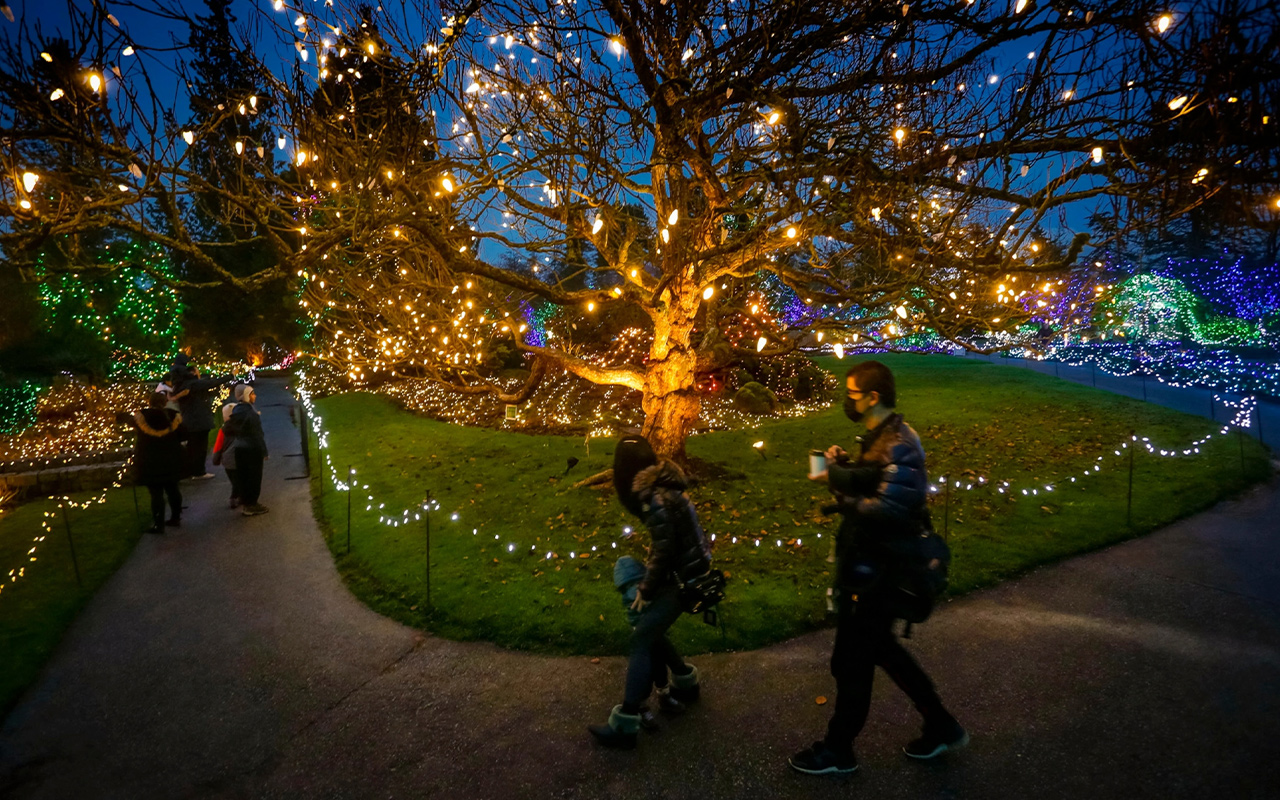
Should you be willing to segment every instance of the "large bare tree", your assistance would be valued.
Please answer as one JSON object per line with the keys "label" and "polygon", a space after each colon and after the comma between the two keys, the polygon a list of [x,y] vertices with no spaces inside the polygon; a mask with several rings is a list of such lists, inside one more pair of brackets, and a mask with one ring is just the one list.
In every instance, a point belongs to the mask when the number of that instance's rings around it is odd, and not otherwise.
{"label": "large bare tree", "polygon": [[[220,111],[231,116],[267,114],[279,142],[236,141],[226,148],[228,169],[244,164],[236,179],[217,186],[188,164],[189,145],[204,132],[183,126],[151,75],[168,55],[134,41],[101,4],[79,10],[71,55],[58,85],[39,75],[42,38],[24,33],[6,38],[3,92],[24,104],[3,119],[8,171],[18,176],[50,146],[74,151],[78,172],[48,171],[25,194],[20,180],[5,188],[0,246],[16,261],[36,247],[57,247],[74,263],[77,238],[95,227],[114,226],[155,240],[204,270],[186,281],[227,282],[248,290],[283,274],[297,277],[316,341],[312,353],[357,383],[406,374],[518,402],[549,368],[642,392],[646,432],[660,452],[679,457],[700,409],[697,380],[747,354],[781,355],[806,342],[882,346],[923,330],[951,340],[1006,346],[1061,309],[1066,270],[1076,264],[1086,237],[1065,233],[1063,210],[1100,197],[1146,195],[1165,178],[1138,158],[1170,97],[1155,65],[1175,52],[1188,20],[1164,14],[1156,3],[925,2],[921,3],[584,0],[573,3],[402,4],[394,9],[278,2],[240,30],[243,52],[262,88]],[[274,267],[248,276],[225,270],[191,226],[190,200],[197,197],[278,257]],[[789,328],[763,319],[754,343],[723,336],[724,321],[756,318],[742,287],[772,273],[814,311]],[[576,333],[601,320],[639,320],[646,330],[644,355],[618,364]],[[516,347],[534,358],[531,379],[518,389],[494,382],[487,358],[499,347]],[[531,340],[522,310],[532,298],[565,308],[547,339]],[[110,111],[86,137],[70,113],[90,105]],[[277,169],[264,152],[273,145],[285,151]],[[184,19],[182,9],[161,4],[153,12]]]}

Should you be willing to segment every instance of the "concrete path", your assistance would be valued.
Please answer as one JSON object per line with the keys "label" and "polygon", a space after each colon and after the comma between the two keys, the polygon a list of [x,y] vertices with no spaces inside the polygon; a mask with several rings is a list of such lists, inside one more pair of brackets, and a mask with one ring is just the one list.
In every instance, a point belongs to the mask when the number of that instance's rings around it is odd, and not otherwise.
{"label": "concrete path", "polygon": [[422,636],[367,610],[343,588],[307,508],[305,481],[284,480],[301,469],[296,429],[290,425],[283,386],[266,385],[261,402],[272,453],[263,497],[273,513],[248,520],[225,509],[223,479],[191,485],[191,507],[179,534],[145,540],[77,621],[41,678],[0,729],[0,796],[18,798],[291,798],[295,797],[586,798],[961,798],[1276,798],[1280,787],[1280,481],[1146,538],[1070,561],[950,604],[917,631],[911,645],[974,738],[970,748],[929,765],[909,763],[898,750],[917,727],[906,700],[880,675],[870,721],[858,744],[863,769],[849,780],[813,778],[788,771],[785,757],[821,734],[830,706],[816,706],[815,697],[834,693],[826,667],[832,634],[817,632],[765,650],[695,658],[706,675],[704,703],[628,753],[604,752],[591,744],[582,726],[602,718],[621,692],[622,659],[548,658]]}

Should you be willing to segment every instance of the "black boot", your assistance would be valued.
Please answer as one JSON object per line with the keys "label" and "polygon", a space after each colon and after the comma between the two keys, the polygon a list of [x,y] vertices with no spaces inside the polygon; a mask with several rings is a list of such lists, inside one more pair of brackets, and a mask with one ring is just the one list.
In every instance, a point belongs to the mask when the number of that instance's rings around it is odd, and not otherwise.
{"label": "black boot", "polygon": [[622,706],[618,705],[613,708],[609,717],[608,723],[604,725],[591,725],[587,727],[589,731],[602,746],[618,749],[635,749],[637,737],[641,722],[641,716],[637,714],[628,714],[623,712]]}
{"label": "black boot", "polygon": [[689,663],[689,673],[682,674],[672,673],[672,681],[669,692],[671,698],[683,705],[687,705],[698,702],[700,695],[699,672],[693,665]]}
{"label": "black boot", "polygon": [[688,709],[684,703],[672,696],[672,690],[668,687],[657,691],[659,709],[664,715],[673,717],[682,714]]}

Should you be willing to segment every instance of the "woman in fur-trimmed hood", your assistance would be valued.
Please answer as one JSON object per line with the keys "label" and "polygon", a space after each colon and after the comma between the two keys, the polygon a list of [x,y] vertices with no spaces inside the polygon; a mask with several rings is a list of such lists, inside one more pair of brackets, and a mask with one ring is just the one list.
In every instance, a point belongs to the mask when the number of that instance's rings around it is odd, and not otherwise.
{"label": "woman in fur-trimmed hood", "polygon": [[[180,430],[182,419],[180,414],[165,407],[169,397],[163,393],[157,392],[151,395],[148,408],[137,411],[131,418],[137,434],[134,456],[135,479],[137,483],[145,485],[150,492],[153,524],[148,533],[162,533],[165,525],[175,527],[180,524],[182,502],[178,484],[182,468],[184,454]],[[170,504],[170,516],[166,524],[164,515],[166,494]]]}
{"label": "woman in fur-trimmed hood", "polygon": [[681,614],[680,583],[706,572],[710,566],[710,547],[686,492],[687,478],[675,463],[658,459],[646,439],[629,435],[619,441],[615,454],[613,477],[620,503],[643,522],[651,537],[648,559],[631,609],[639,614],[632,632],[624,702],[613,709],[607,724],[588,726],[591,733],[606,747],[634,748],[643,717],[648,721],[648,697],[656,685],[661,709],[670,715],[682,712],[687,704],[699,699],[700,692],[697,669],[684,661],[665,634]]}

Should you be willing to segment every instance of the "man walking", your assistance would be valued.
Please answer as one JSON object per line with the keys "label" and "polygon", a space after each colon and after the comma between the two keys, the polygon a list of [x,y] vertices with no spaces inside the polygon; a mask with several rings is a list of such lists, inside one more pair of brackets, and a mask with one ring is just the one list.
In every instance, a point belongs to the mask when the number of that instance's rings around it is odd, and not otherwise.
{"label": "man walking", "polygon": [[882,545],[893,537],[917,535],[930,526],[926,504],[928,486],[922,445],[915,431],[895,412],[896,390],[893,373],[881,362],[867,361],[854,365],[846,375],[847,394],[843,409],[851,421],[864,423],[868,433],[860,437],[860,455],[854,460],[836,445],[827,451],[828,470],[812,478],[826,481],[840,503],[843,520],[837,536],[837,631],[830,667],[837,684],[836,704],[825,738],[790,758],[792,769],[809,774],[849,774],[858,769],[853,744],[868,716],[875,667],[879,665],[908,696],[924,719],[923,735],[904,747],[905,755],[917,759],[930,759],[967,744],[969,736],[943,705],[929,677],[900,642],[892,627],[897,618],[895,588],[885,574],[893,570],[892,558]]}

